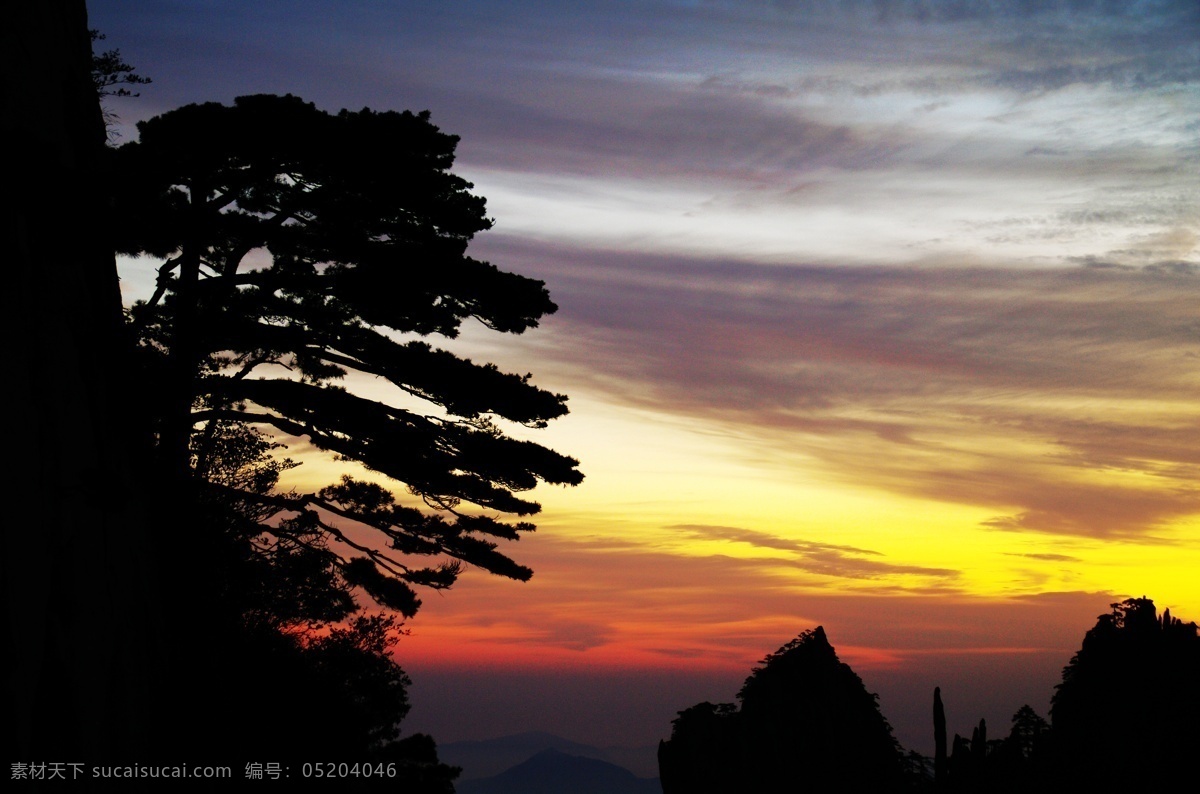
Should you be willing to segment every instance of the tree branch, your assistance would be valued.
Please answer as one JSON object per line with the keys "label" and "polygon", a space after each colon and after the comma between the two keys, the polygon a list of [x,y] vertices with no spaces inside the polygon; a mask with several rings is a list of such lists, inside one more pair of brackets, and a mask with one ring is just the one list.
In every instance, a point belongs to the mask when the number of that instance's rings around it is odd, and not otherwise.
{"label": "tree branch", "polygon": [[169,259],[157,269],[156,286],[155,291],[147,302],[148,306],[155,306],[161,301],[170,283],[169,275],[173,271],[182,263],[182,256]]}
{"label": "tree branch", "polygon": [[314,428],[271,414],[221,408],[193,412],[191,416],[193,425],[215,419],[221,419],[252,424],[268,424],[290,435],[298,437],[325,437]]}

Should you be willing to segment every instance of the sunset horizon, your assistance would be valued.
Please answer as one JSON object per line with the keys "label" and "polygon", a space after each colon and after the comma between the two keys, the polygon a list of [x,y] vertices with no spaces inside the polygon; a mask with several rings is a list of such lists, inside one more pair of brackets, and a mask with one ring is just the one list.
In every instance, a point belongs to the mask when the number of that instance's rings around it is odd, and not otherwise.
{"label": "sunset horizon", "polygon": [[[1000,739],[1023,704],[1048,720],[1051,696],[1088,630],[1119,601],[1143,597],[1185,621],[1200,620],[1200,11],[1194,2],[1099,3],[763,2],[448,3],[146,3],[89,1],[89,24],[154,83],[111,102],[115,147],[139,140],[136,124],[189,104],[289,93],[323,110],[425,111],[440,132],[458,137],[452,173],[471,183],[492,225],[471,238],[465,255],[543,284],[558,309],[509,334],[468,318],[457,337],[389,332],[519,376],[565,401],[569,413],[538,426],[497,418],[499,430],[578,461],[582,483],[512,488],[542,506],[518,541],[500,540],[498,551],[534,573],[525,583],[469,565],[451,588],[415,588],[421,604],[391,653],[412,681],[403,733],[426,732],[439,744],[542,731],[596,747],[651,747],[670,736],[677,713],[699,702],[730,702],[761,659],[816,626],[874,694],[903,749],[933,756],[933,687],[941,687],[951,732],[967,736],[982,717]],[[432,505],[403,483],[276,428],[277,455],[301,464],[282,472],[275,493],[312,494],[348,473],[392,490],[401,505]],[[126,308],[154,293],[160,257],[120,256],[117,264]],[[338,385],[381,406],[405,406],[422,398],[379,377],[353,371]],[[335,515],[329,520],[354,539],[354,522]]]}

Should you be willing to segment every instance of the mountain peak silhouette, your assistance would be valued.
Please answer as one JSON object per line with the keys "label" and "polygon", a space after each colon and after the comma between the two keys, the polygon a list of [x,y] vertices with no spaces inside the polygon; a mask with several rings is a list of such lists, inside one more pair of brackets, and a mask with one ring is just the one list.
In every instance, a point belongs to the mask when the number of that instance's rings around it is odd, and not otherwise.
{"label": "mountain peak silhouette", "polygon": [[1111,604],[1112,612],[1099,617],[1095,626],[1086,634],[1079,652],[1070,660],[1056,689],[1051,708],[1051,731],[1054,760],[1062,782],[1097,790],[1119,786],[1163,791],[1178,771],[1163,759],[1188,759],[1200,745],[1200,689],[1196,688],[1200,667],[1200,639],[1196,622],[1186,623],[1166,612],[1159,618],[1153,601],[1145,596]]}
{"label": "mountain peak silhouette", "polygon": [[678,714],[670,740],[659,744],[660,774],[665,794],[746,790],[791,790],[799,788],[854,790],[886,790],[895,786],[901,771],[900,750],[889,725],[880,712],[876,696],[870,693],[850,667],[839,660],[821,625],[803,633],[770,654],[752,671],[739,692],[740,710],[732,704],[701,703]]}

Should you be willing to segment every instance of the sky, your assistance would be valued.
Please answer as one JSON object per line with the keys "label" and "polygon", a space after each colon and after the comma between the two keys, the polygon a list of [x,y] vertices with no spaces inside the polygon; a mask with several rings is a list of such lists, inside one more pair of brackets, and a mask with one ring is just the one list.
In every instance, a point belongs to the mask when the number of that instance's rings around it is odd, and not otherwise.
{"label": "sky", "polygon": [[[428,109],[441,130],[461,136],[455,171],[474,183],[496,225],[472,241],[470,255],[545,281],[560,311],[522,337],[470,329],[447,347],[520,373],[570,398],[571,415],[527,436],[581,460],[582,486],[537,489],[539,530],[507,551],[536,572],[527,584],[469,571],[449,593],[428,595],[396,655],[414,681],[408,727],[445,742],[539,729],[598,745],[646,745],[668,736],[674,713],[703,700],[730,701],[755,662],[816,624],[874,693],[905,747],[931,753],[931,689],[941,685],[952,731],[967,733],[982,715],[1000,736],[1023,702],[1044,713],[1062,668],[1111,601],[1145,594],[1184,619],[1200,619],[1200,13],[1197,2],[886,0],[867,2],[458,2],[90,0],[90,20],[151,83],[138,99],[112,100],[122,141],[136,138],[133,123],[181,105],[254,93],[294,93],[324,108]],[[297,484],[323,484],[332,466],[298,442]],[[153,262],[121,260],[126,295],[144,290]],[[387,397],[365,379],[350,387]]]}

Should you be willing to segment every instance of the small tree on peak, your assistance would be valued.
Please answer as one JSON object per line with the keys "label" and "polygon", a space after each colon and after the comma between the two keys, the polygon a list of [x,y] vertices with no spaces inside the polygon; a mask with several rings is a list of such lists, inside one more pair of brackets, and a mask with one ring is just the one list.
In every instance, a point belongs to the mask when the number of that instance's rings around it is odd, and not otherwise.
{"label": "small tree on peak", "polygon": [[1028,705],[1024,705],[1012,716],[1012,727],[1009,735],[1005,740],[1005,747],[1022,759],[1029,759],[1035,754],[1044,740],[1049,730],[1049,724]]}
{"label": "small tree on peak", "polygon": [[125,62],[118,49],[112,49],[99,53],[95,53],[96,42],[105,40],[106,36],[98,30],[92,28],[89,33],[93,48],[91,71],[92,82],[101,105],[101,111],[110,142],[119,135],[112,127],[118,119],[117,115],[103,103],[106,98],[111,97],[123,98],[140,96],[140,92],[133,91],[129,86],[138,86],[150,84],[152,80],[136,73],[135,67]]}
{"label": "small tree on peak", "polygon": [[[136,97],[140,95],[126,86],[149,85],[153,80],[137,74],[134,67],[124,61],[119,49],[113,49],[98,53],[93,53],[92,66],[92,79],[99,97]],[[98,30],[93,29],[89,31],[92,43],[105,40],[106,36]]]}

